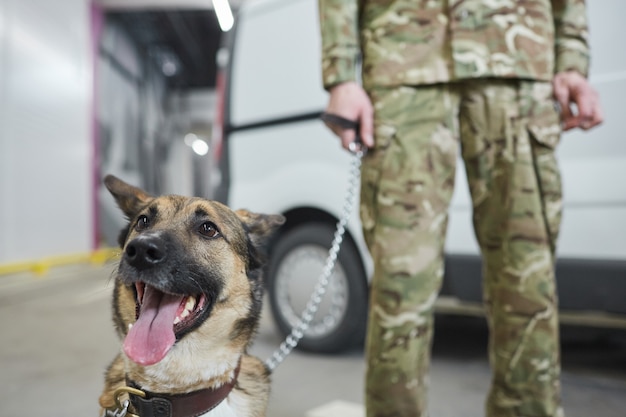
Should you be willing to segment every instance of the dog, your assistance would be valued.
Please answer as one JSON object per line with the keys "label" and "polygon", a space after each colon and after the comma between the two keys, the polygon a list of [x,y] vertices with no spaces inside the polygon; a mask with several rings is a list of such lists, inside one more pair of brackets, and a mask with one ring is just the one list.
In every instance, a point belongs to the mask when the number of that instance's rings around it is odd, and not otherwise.
{"label": "dog", "polygon": [[122,251],[115,275],[112,305],[114,326],[118,335],[123,342],[121,351],[107,368],[104,388],[99,400],[103,415],[114,416],[121,404],[128,403],[130,415],[145,417],[183,417],[200,416],[265,417],[269,395],[269,371],[263,362],[247,353],[258,328],[263,296],[262,270],[263,260],[262,249],[271,235],[285,221],[282,215],[264,215],[242,210],[234,211],[219,202],[199,198],[176,196],[153,196],[108,174],[103,182],[129,221],[118,238]]}

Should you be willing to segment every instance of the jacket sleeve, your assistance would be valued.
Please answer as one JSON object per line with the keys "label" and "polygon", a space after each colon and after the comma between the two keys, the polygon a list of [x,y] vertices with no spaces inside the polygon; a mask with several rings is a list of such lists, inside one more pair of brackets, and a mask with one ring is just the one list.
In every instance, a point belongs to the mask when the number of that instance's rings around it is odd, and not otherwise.
{"label": "jacket sleeve", "polygon": [[357,0],[319,0],[319,18],[322,46],[322,75],[324,88],[328,89],[334,85],[348,81],[355,81],[357,78],[356,74],[359,51],[358,13]]}
{"label": "jacket sleeve", "polygon": [[560,72],[570,70],[575,70],[585,76],[588,76],[590,56],[588,40],[588,27],[585,0],[552,0],[553,13],[555,28],[555,72]]}

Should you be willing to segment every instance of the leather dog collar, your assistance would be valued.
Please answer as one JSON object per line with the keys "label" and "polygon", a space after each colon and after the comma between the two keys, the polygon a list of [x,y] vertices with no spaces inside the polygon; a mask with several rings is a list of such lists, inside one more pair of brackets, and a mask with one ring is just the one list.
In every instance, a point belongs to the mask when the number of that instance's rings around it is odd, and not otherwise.
{"label": "leather dog collar", "polygon": [[[138,395],[133,394],[129,394],[130,402],[135,414],[141,417],[195,417],[200,416],[210,411],[219,405],[229,394],[236,384],[240,368],[240,364],[238,364],[232,381],[223,385],[216,389],[204,389],[185,394],[167,395],[169,394],[153,393],[148,391],[140,390],[146,394],[143,398]],[[127,381],[127,385],[136,388],[141,388],[131,381]]]}

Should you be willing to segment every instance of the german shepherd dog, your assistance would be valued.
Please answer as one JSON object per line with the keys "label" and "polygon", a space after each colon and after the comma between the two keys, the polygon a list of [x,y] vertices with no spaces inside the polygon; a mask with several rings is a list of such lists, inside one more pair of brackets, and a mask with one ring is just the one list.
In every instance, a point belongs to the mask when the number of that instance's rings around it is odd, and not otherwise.
{"label": "german shepherd dog", "polygon": [[118,236],[122,254],[116,273],[113,294],[113,321],[118,335],[123,342],[121,351],[107,369],[104,389],[99,401],[105,415],[113,416],[123,402],[129,399],[129,415],[148,417],[234,416],[239,417],[265,416],[269,394],[269,371],[260,360],[246,353],[257,330],[262,305],[261,250],[269,235],[285,221],[281,215],[263,215],[242,210],[234,211],[216,201],[178,196],[155,197],[110,175],[103,181],[130,222]]}

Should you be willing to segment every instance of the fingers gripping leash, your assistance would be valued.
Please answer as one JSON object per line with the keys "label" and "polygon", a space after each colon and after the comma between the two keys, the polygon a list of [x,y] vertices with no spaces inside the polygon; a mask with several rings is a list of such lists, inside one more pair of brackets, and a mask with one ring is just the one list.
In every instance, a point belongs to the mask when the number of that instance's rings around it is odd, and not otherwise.
{"label": "fingers gripping leash", "polygon": [[346,129],[353,129],[357,132],[356,141],[350,144],[350,150],[353,155],[350,167],[348,189],[342,210],[325,265],[319,277],[313,292],[298,322],[294,327],[291,332],[265,363],[271,373],[293,350],[304,336],[312,321],[327,290],[345,232],[345,228],[351,215],[359,189],[361,161],[365,153],[365,148],[361,145],[358,133],[358,122],[354,122],[335,115],[324,113],[322,118],[325,122],[335,124]]}
{"label": "fingers gripping leash", "polygon": [[360,135],[360,125],[358,121],[354,121],[340,116],[335,114],[323,113],[321,116],[322,121],[323,121],[328,125],[336,126],[344,130],[354,130],[355,134],[355,140],[348,145],[349,152],[355,153],[359,150],[363,150],[364,153],[366,149],[363,145],[362,139]]}

